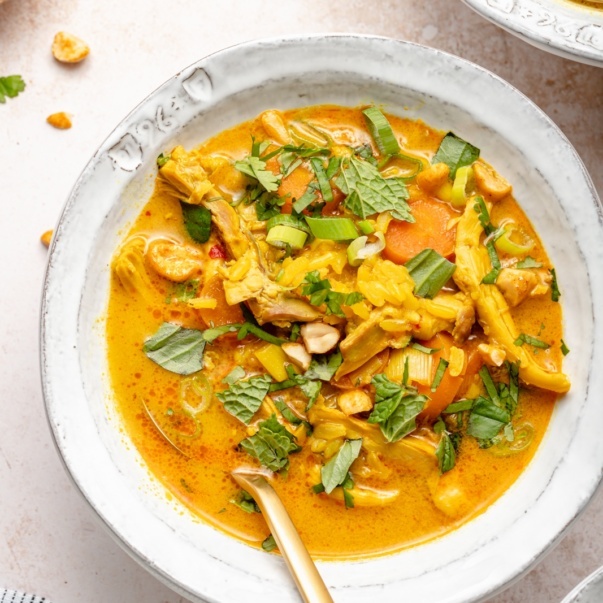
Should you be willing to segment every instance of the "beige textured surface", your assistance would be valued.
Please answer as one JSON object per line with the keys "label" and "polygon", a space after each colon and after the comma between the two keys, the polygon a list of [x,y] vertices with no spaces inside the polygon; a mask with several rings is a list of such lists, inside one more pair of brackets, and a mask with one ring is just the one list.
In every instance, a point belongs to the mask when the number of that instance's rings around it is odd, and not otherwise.
{"label": "beige textured surface", "polygon": [[[598,189],[603,194],[603,71],[545,54],[482,20],[457,0],[380,0],[371,3],[352,0],[343,3],[285,0],[205,1],[111,0],[8,0],[0,9],[0,75],[20,73],[28,83],[26,92],[0,107],[1,224],[0,255],[3,276],[0,297],[0,505],[0,585],[46,595],[56,603],[93,603],[118,602],[175,603],[183,600],[153,579],[114,544],[82,501],[63,470],[52,443],[44,415],[38,376],[37,343],[38,308],[46,251],[38,242],[39,236],[54,224],[72,185],[95,148],[122,117],[150,91],[182,67],[215,50],[250,38],[307,32],[361,32],[396,37],[440,48],[475,62],[504,77],[536,102],[563,130],[582,157]],[[558,602],[574,585],[603,562],[603,499],[599,497],[569,532],[566,538],[537,568],[489,603]],[[57,65],[50,53],[52,38],[58,30],[70,31],[91,45],[91,54],[81,65]],[[73,114],[73,129],[57,131],[45,124],[45,116],[58,110]]]}

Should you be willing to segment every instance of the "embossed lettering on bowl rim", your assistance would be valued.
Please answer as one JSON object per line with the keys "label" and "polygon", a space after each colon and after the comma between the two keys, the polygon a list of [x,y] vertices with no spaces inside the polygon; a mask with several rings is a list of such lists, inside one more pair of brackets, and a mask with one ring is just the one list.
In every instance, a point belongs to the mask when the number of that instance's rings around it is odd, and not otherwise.
{"label": "embossed lettering on bowl rim", "polygon": [[570,59],[596,66],[603,67],[603,9],[594,9],[566,0],[461,0],[484,17],[542,50]]}
{"label": "embossed lettering on bowl rim", "polygon": [[603,381],[603,340],[602,215],[599,199],[581,161],[565,136],[531,101],[495,75],[455,56],[407,42],[360,35],[320,35],[258,41],[222,50],[187,67],[151,94],[118,125],[90,160],[71,193],[53,238],[43,296],[41,323],[41,362],[43,389],[49,422],[61,457],[76,486],[123,548],[161,580],[195,602],[295,603],[299,598],[281,559],[245,545],[200,522],[180,504],[167,498],[165,490],[146,468],[139,454],[122,434],[107,378],[103,315],[106,308],[111,256],[152,189],[156,155],[177,143],[188,147],[267,108],[286,108],[323,102],[354,105],[373,101],[400,115],[422,119],[437,128],[451,128],[483,149],[481,154],[512,180],[518,196],[543,239],[557,272],[565,307],[566,342],[572,351],[565,366],[573,381],[572,392],[555,408],[553,419],[535,457],[518,481],[487,511],[448,535],[394,555],[345,563],[319,563],[319,567],[337,602],[358,603],[377,597],[382,603],[397,603],[401,597],[428,602],[468,603],[490,596],[528,570],[561,537],[590,500],[603,473],[603,406],[599,402]]}

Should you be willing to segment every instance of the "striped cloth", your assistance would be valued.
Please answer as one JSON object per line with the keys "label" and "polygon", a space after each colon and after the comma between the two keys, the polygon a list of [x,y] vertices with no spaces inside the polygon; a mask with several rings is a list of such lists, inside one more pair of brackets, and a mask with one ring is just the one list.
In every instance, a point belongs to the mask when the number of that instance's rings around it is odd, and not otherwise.
{"label": "striped cloth", "polygon": [[36,595],[32,595],[24,593],[18,591],[10,590],[0,589],[0,603],[51,603],[48,599]]}

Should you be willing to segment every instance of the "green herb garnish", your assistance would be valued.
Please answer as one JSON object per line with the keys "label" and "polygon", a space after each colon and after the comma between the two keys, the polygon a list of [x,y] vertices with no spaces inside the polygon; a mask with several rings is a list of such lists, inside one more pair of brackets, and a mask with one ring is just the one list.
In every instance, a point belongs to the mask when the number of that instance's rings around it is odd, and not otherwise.
{"label": "green herb garnish", "polygon": [[550,273],[552,278],[551,285],[551,298],[553,302],[558,302],[561,294],[558,285],[555,268],[551,268]]}
{"label": "green herb garnish", "polygon": [[336,184],[345,195],[344,206],[358,216],[363,219],[375,214],[389,211],[394,218],[414,223],[414,218],[406,201],[408,194],[404,181],[399,178],[383,178],[376,167],[369,162],[360,160],[354,157],[342,161],[342,170],[336,180]]}
{"label": "green herb garnish", "polygon": [[516,263],[516,268],[521,269],[538,268],[542,267],[542,263],[539,262],[530,256],[527,257],[520,261]]}
{"label": "green herb garnish", "polygon": [[444,163],[448,165],[450,169],[450,178],[454,180],[457,170],[461,167],[470,165],[476,161],[480,155],[480,150],[451,132],[448,132],[442,141],[435,155],[432,160],[432,164],[440,163]]}
{"label": "green herb garnish", "polygon": [[244,490],[241,490],[238,495],[236,499],[231,499],[229,502],[240,508],[242,510],[249,514],[256,513],[262,513],[259,507],[251,495]]}
{"label": "green herb garnish", "polygon": [[514,341],[514,345],[521,346],[527,343],[527,344],[540,349],[548,349],[551,345],[539,339],[523,333],[521,333],[518,338]]}
{"label": "green herb garnish", "polygon": [[375,405],[371,414],[368,419],[368,423],[378,423],[383,434],[389,442],[397,441],[416,429],[416,417],[423,409],[427,400],[426,396],[417,393],[416,389],[399,385],[391,381],[383,373],[373,376],[371,383],[375,386],[376,393],[375,398]]}
{"label": "green herb garnish", "polygon": [[358,303],[364,299],[363,295],[357,292],[348,293],[346,294],[333,291],[329,279],[320,279],[320,274],[317,270],[306,274],[305,278],[302,282],[302,295],[310,296],[310,303],[315,306],[326,305],[327,309],[326,311],[327,315],[333,314],[339,316],[346,317],[341,307],[343,305],[349,306]]}
{"label": "green herb garnish", "polygon": [[324,487],[324,491],[329,494],[338,486],[342,485],[347,478],[350,467],[359,454],[362,446],[362,439],[346,440],[335,456],[330,459],[321,469],[321,481]]}
{"label": "green herb garnish", "polygon": [[239,380],[229,385],[229,388],[222,392],[216,393],[216,397],[224,404],[224,409],[244,423],[248,424],[261,405],[269,390],[272,381],[269,375],[261,375],[252,377],[246,380]]}
{"label": "green herb garnish", "polygon": [[325,202],[329,202],[333,200],[333,193],[325,169],[323,162],[320,158],[315,157],[309,160],[318,182],[318,185],[322,195],[322,197]]}
{"label": "green herb garnish", "polygon": [[442,358],[440,358],[431,386],[431,391],[435,392],[439,386],[446,370],[449,364],[449,362]]}
{"label": "green herb garnish", "polygon": [[262,549],[267,552],[271,552],[277,548],[277,545],[273,535],[271,533],[262,543]]}
{"label": "green herb garnish", "polygon": [[565,356],[570,353],[570,350],[565,343],[563,339],[561,339],[561,351],[564,356]]}
{"label": "green herb garnish", "polygon": [[188,375],[203,369],[203,354],[206,342],[203,338],[202,331],[187,329],[175,324],[164,322],[152,337],[145,340],[143,350],[148,358],[166,370],[182,375]]}
{"label": "green herb garnish", "polygon": [[273,192],[277,190],[280,184],[280,178],[274,174],[269,170],[266,169],[266,161],[252,154],[245,159],[234,163],[235,168],[245,174],[255,179],[267,192]]}
{"label": "green herb garnish", "polygon": [[199,205],[195,205],[180,201],[185,227],[188,233],[195,242],[204,243],[208,241],[211,233],[211,213],[206,207]]}
{"label": "green herb garnish", "polygon": [[275,472],[288,469],[289,465],[289,461],[288,457],[290,453],[298,452],[301,448],[295,443],[295,437],[283,426],[278,421],[274,414],[270,418],[259,423],[259,429],[257,433],[242,441],[239,446],[251,456],[259,460],[262,465]]}
{"label": "green herb garnish", "polygon": [[415,296],[426,298],[433,298],[453,275],[456,269],[456,265],[447,260],[435,251],[431,249],[425,249],[412,259],[406,262],[405,266],[408,270],[415,283]]}
{"label": "green herb garnish", "polygon": [[366,109],[362,112],[365,118],[366,124],[379,150],[382,155],[393,155],[399,152],[400,148],[389,122],[385,116],[378,108],[373,106]]}
{"label": "green herb garnish", "polygon": [[481,196],[475,197],[475,202],[473,208],[478,215],[479,220],[486,235],[489,235],[495,232],[496,228],[492,224],[490,221],[490,217],[486,206],[484,200]]}
{"label": "green herb garnish", "polygon": [[25,89],[26,85],[21,76],[19,75],[12,75],[0,77],[0,103],[4,104],[6,101],[6,97],[13,98]]}

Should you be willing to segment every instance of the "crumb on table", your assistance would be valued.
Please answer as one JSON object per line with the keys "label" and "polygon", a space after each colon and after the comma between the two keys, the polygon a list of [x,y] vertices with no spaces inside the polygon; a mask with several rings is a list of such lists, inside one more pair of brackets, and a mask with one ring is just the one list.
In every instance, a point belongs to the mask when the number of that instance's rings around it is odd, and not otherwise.
{"label": "crumb on table", "polygon": [[55,59],[61,62],[68,63],[76,63],[81,61],[89,54],[90,50],[89,46],[81,39],[67,32],[58,32],[55,36],[52,45],[52,53]]}
{"label": "crumb on table", "polygon": [[50,125],[58,129],[68,129],[72,127],[72,122],[69,115],[64,112],[58,112],[48,116],[46,120]]}

